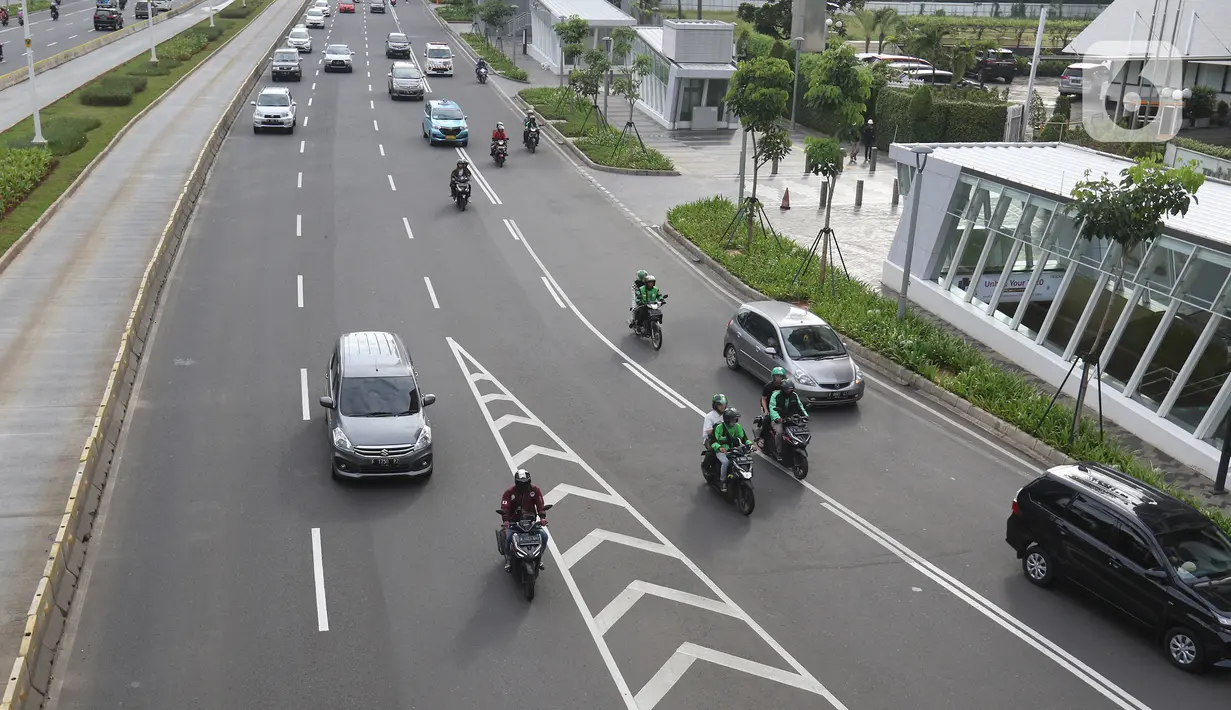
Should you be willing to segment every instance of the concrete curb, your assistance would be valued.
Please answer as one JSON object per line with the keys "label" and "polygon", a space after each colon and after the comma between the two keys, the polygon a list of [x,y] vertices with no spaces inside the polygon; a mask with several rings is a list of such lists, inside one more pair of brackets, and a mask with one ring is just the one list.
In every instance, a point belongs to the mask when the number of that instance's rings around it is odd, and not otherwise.
{"label": "concrete curb", "polygon": [[521,108],[534,110],[539,119],[540,127],[558,143],[563,145],[577,158],[590,168],[600,171],[619,174],[643,176],[678,176],[682,174],[675,170],[668,171],[654,170],[630,169],[599,165],[591,160],[572,141],[560,131],[547,119],[537,112],[533,105],[514,93],[510,98]]}
{"label": "concrete curb", "polygon": [[[1050,466],[1075,463],[1074,459],[1011,424],[976,406],[969,401],[942,388],[931,381],[844,336],[844,343],[858,360],[900,385],[913,389],[962,418],[993,435],[1031,458],[1044,462]],[[749,286],[732,274],[664,220],[661,231],[694,260],[704,265],[734,292],[750,300],[773,300]]]}
{"label": "concrete curb", "polygon": [[[185,184],[144,273],[90,434],[86,440],[61,522],[31,604],[21,645],[0,703],[0,710],[34,710],[41,707],[50,682],[51,667],[87,551],[78,542],[88,537],[96,510],[91,506],[99,500],[126,415],[130,397],[160,296],[209,172],[236,117],[244,105],[246,97],[264,74],[265,62],[260,62],[253,68],[214,127]],[[268,51],[272,52],[299,19],[299,11],[277,35]],[[237,37],[242,30],[212,51],[187,77]],[[271,1],[252,21],[275,5]],[[308,1],[302,0],[300,10]]]}
{"label": "concrete curb", "polygon": [[[73,48],[36,62],[34,67],[36,75],[57,67],[131,35],[147,27],[146,21],[136,21],[120,30],[114,31]],[[23,68],[8,73],[0,77],[0,92],[28,80],[28,71]],[[193,0],[190,3],[155,17],[154,25],[157,25],[183,14],[206,0]]]}

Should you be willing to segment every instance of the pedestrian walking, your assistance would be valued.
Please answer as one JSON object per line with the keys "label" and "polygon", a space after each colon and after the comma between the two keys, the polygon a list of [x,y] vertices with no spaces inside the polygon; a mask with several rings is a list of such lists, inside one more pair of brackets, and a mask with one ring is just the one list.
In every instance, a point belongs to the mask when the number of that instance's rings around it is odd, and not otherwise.
{"label": "pedestrian walking", "polygon": [[865,163],[871,160],[872,151],[876,150],[875,145],[875,129],[873,120],[869,119],[863,127],[862,132],[862,141],[865,147],[864,159]]}

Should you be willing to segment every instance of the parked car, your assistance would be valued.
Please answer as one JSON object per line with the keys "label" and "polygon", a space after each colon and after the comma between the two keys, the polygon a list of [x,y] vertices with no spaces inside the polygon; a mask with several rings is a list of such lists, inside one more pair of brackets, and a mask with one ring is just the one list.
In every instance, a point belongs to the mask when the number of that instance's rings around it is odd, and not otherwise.
{"label": "parked car", "polygon": [[395,100],[401,97],[416,98],[422,101],[425,97],[425,86],[423,74],[413,62],[394,62],[388,74],[388,91],[391,98]]}
{"label": "parked car", "polygon": [[772,368],[783,367],[796,385],[796,390],[806,407],[856,403],[864,396],[865,386],[863,374],[832,327],[810,311],[780,301],[756,301],[741,305],[728,323],[723,344],[723,356],[730,370],[744,369],[763,382],[769,382]]}
{"label": "parked car", "polygon": [[986,82],[996,78],[1002,79],[1007,83],[1012,83],[1017,73],[1016,56],[1008,49],[989,49],[976,51],[976,62],[968,74],[977,78],[981,82]]}
{"label": "parked car", "polygon": [[1097,91],[1101,83],[1110,80],[1110,71],[1107,65],[1099,63],[1075,63],[1067,66],[1060,78],[1059,91],[1060,95],[1079,96],[1086,92]]}
{"label": "parked car", "polygon": [[292,79],[296,81],[302,81],[302,70],[300,56],[298,50],[291,48],[278,48],[274,53],[271,59],[271,69],[272,79],[276,81],[280,79]]}
{"label": "parked car", "polygon": [[354,52],[349,49],[348,45],[342,44],[335,44],[331,45],[327,45],[324,51],[323,64],[322,68],[326,72],[335,71],[344,71],[348,73],[353,72],[353,63],[352,59]]}
{"label": "parked car", "polygon": [[95,10],[93,18],[93,26],[96,31],[111,30],[118,30],[123,27],[124,21],[122,13],[117,9],[105,7],[100,7]]}
{"label": "parked car", "polygon": [[334,349],[325,378],[325,395],[318,401],[326,410],[326,425],[331,447],[331,468],[334,479],[347,478],[402,476],[429,477],[433,472],[432,429],[422,410],[436,401],[434,394],[422,394],[411,356],[399,336],[385,332],[355,332],[342,335]]}
{"label": "parked car", "polygon": [[269,129],[280,129],[289,134],[293,134],[297,123],[296,114],[296,104],[288,88],[273,86],[266,86],[259,93],[256,100],[249,103],[254,106],[253,123],[254,134],[258,134]]}
{"label": "parked car", "polygon": [[924,59],[907,55],[899,55],[875,53],[860,53],[855,56],[861,61],[868,64],[873,64],[878,62],[893,63],[899,63],[903,62],[913,64],[918,64],[931,68],[932,64]]}
{"label": "parked car", "polygon": [[408,60],[411,59],[412,48],[409,38],[404,33],[398,32],[394,32],[388,34],[385,44],[385,52],[386,58],[395,58],[402,57]]}
{"label": "parked car", "polygon": [[1005,539],[1015,551],[1028,581],[1043,588],[1062,578],[1092,593],[1095,597],[1145,628],[1157,640],[1173,665],[1195,673],[1216,662],[1231,660],[1231,539],[1200,511],[1154,487],[1104,465],[1089,462],[1054,467],[1021,488],[1013,500]]}
{"label": "parked car", "polygon": [[423,136],[429,140],[429,145],[435,145],[439,142],[454,144],[459,144],[463,147],[468,146],[468,127],[466,121],[466,117],[457,103],[451,100],[434,100],[427,102],[425,107],[422,126]]}

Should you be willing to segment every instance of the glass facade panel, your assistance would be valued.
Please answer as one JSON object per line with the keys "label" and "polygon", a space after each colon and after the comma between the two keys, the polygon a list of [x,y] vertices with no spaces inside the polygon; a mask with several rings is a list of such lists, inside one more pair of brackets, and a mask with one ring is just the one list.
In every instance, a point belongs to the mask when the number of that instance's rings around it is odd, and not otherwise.
{"label": "glass facade panel", "polygon": [[677,82],[680,94],[678,121],[691,121],[693,108],[702,104],[705,79],[682,79]]}
{"label": "glass facade panel", "polygon": [[725,119],[725,96],[729,89],[729,80],[723,79],[709,79],[705,103],[707,107],[718,107],[718,119],[721,124]]}
{"label": "glass facade panel", "polygon": [[[1004,212],[997,212],[1005,188],[1001,185],[987,181],[980,181],[971,191],[970,204],[958,215],[948,220],[950,228],[942,261],[945,267],[941,277],[947,278],[951,270],[953,275],[950,290],[963,295],[969,285],[980,257],[992,231],[993,223],[998,224],[1004,217]],[[958,248],[962,254],[957,255]]]}

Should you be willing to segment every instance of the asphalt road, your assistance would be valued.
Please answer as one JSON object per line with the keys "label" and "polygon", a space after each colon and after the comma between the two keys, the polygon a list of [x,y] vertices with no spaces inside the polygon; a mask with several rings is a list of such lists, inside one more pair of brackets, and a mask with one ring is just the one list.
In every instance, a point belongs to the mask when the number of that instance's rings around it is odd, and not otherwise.
{"label": "asphalt road", "polygon": [[[95,0],[62,0],[59,20],[53,21],[46,10],[32,13],[30,24],[37,61],[65,51],[105,34],[111,30],[95,31],[93,24]],[[7,73],[24,65],[22,47],[24,28],[19,26],[14,14],[7,28],[0,28],[0,44],[5,45],[5,59],[0,74]],[[133,15],[136,0],[130,0],[123,11],[125,26],[146,20],[136,20]]]}
{"label": "asphalt road", "polygon": [[[734,302],[622,213],[554,148],[530,155],[518,146],[503,170],[481,155],[491,125],[519,123],[495,85],[479,86],[461,58],[455,78],[431,78],[431,97],[458,99],[477,138],[467,151],[480,171],[471,209],[459,214],[448,200],[447,177],[458,151],[427,147],[418,128],[423,106],[386,97],[382,43],[396,18],[360,14],[335,18],[324,34],[356,51],[354,74],[315,74],[319,51],[306,58],[304,82],[292,85],[302,124],[293,136],[253,135],[241,117],[216,165],[161,313],[117,473],[113,474],[49,707],[488,708],[515,703],[547,708],[1079,708],[1213,707],[1226,702],[1231,674],[1191,677],[1171,669],[1149,642],[1071,593],[1038,591],[1026,583],[1002,536],[1011,498],[1033,467],[879,379],[856,409],[814,415],[814,469],[805,486],[760,460],[757,511],[747,520],[703,487],[698,468],[699,406],[720,390],[751,415],[760,385],[723,366],[720,339]],[[412,350],[423,387],[440,398],[432,408],[436,474],[424,483],[337,484],[330,480],[324,420],[316,403],[331,348],[341,332],[367,329],[398,331]],[[511,465],[536,452],[526,463],[545,492],[568,493],[551,513],[554,555],[531,605],[519,597],[494,551],[495,511]],[[649,268],[670,297],[661,352],[630,337],[624,323],[629,281],[637,268]],[[405,1],[396,8],[416,47],[447,36],[423,6]]]}

